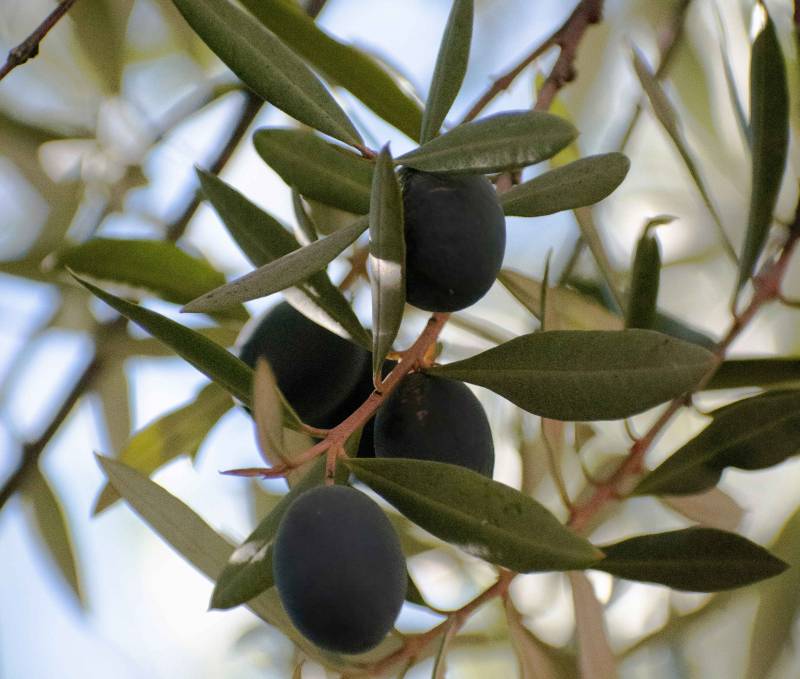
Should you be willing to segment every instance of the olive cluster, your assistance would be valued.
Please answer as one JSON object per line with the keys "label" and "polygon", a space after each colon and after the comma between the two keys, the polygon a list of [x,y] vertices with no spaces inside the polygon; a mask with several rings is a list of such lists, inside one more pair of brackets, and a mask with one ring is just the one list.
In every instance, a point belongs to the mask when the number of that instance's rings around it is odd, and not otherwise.
{"label": "olive cluster", "polygon": [[[390,630],[406,596],[407,576],[399,539],[379,505],[357,490],[344,486],[328,486],[302,492],[283,517],[274,543],[273,571],[277,592],[292,622],[310,640],[321,648],[344,653],[360,653],[376,646]],[[452,311],[468,306],[484,295],[497,276],[505,248],[505,222],[493,188],[485,177],[436,175],[406,169],[401,173],[405,216],[407,301],[430,311]],[[303,421],[318,428],[330,428],[341,422],[367,398],[373,389],[370,353],[314,323],[284,301],[260,319],[241,346],[240,357],[252,367],[260,356],[269,360],[280,389]],[[407,457],[461,465],[491,477],[494,464],[494,451],[488,419],[477,398],[463,383],[418,372],[407,375],[363,428],[358,456]]]}

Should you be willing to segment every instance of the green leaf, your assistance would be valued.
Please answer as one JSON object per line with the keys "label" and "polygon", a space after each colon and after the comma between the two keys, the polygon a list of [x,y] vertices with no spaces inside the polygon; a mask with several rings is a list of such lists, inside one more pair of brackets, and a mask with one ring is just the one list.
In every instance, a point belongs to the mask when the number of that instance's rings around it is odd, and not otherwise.
{"label": "green leaf", "polygon": [[735,359],[725,360],[720,366],[704,389],[724,389],[746,387],[750,386],[767,387],[797,385],[800,381],[800,359],[794,358],[752,358],[750,359]]}
{"label": "green leaf", "polygon": [[[300,249],[300,244],[278,221],[249,201],[237,191],[215,176],[198,170],[198,175],[203,192],[218,212],[230,234],[251,262],[258,267],[262,267]],[[285,296],[297,307],[306,309],[311,306],[307,314],[332,331],[369,348],[371,340],[369,333],[364,329],[345,297],[331,281],[325,271],[316,271],[303,280],[298,281],[295,287],[285,292]]]}
{"label": "green leaf", "polygon": [[[224,283],[226,278],[204,260],[189,255],[172,243],[163,241],[95,238],[84,243],[58,252],[56,266],[68,267],[79,274],[103,282],[117,283],[144,289],[170,302],[183,304]],[[236,319],[248,318],[244,309],[240,307],[234,309]]]}
{"label": "green leaf", "polygon": [[366,214],[369,210],[373,170],[373,163],[351,152],[328,143],[312,132],[303,130],[275,128],[261,128],[253,134],[254,145],[261,158],[289,185],[296,188],[302,196],[357,214]]}
{"label": "green leaf", "polygon": [[435,68],[422,121],[420,141],[423,145],[437,135],[460,89],[466,72],[469,56],[473,25],[474,4],[472,0],[454,0],[440,45]]}
{"label": "green leaf", "polygon": [[595,679],[618,679],[616,661],[607,636],[603,607],[597,598],[593,587],[585,574],[578,572],[571,572],[567,574],[571,586],[575,621],[575,634],[577,643],[579,676]]}
{"label": "green leaf", "polygon": [[294,3],[286,0],[242,0],[242,4],[261,22],[329,81],[346,89],[379,116],[416,141],[420,126],[421,112],[419,103],[385,67],[370,56],[350,45],[340,42],[318,27],[311,18]]}
{"label": "green leaf", "polygon": [[287,493],[240,546],[231,555],[226,565],[217,578],[210,605],[214,609],[228,609],[249,601],[273,585],[272,558],[272,544],[282,517],[297,497],[303,492],[323,483],[325,472],[325,461],[320,457],[302,480]]}
{"label": "green leaf", "polygon": [[306,245],[318,239],[318,228],[313,219],[306,209],[303,197],[295,187],[291,188],[293,210],[297,224],[297,228],[295,232],[298,236],[298,242],[304,240]]}
{"label": "green leaf", "polygon": [[402,320],[405,303],[405,252],[403,203],[399,184],[388,148],[384,147],[377,159],[372,191],[371,207],[369,217],[369,254],[371,275],[373,334],[372,357],[372,367],[376,380],[380,379],[381,367],[396,337]]}
{"label": "green leaf", "polygon": [[607,557],[592,567],[627,579],[662,584],[680,590],[712,592],[740,587],[780,574],[789,566],[760,546],[739,535],[711,528],[693,527],[669,532],[638,536],[603,548]]}
{"label": "green leaf", "polygon": [[650,69],[640,52],[634,47],[633,52],[633,65],[643,89],[649,100],[656,117],[669,136],[680,156],[712,218],[723,246],[735,262],[736,255],[724,229],[719,214],[707,189],[696,162],[690,150],[681,128],[677,114],[659,82]]}
{"label": "green leaf", "polygon": [[348,144],[360,144],[361,136],[331,95],[300,58],[270,31],[252,17],[227,0],[173,0],[175,5],[196,33],[237,76],[259,96],[299,121]]}
{"label": "green leaf", "polygon": [[257,361],[253,382],[253,414],[256,425],[259,448],[262,455],[265,459],[273,464],[277,464],[284,460],[286,456],[283,427],[283,400],[274,374],[267,360],[260,356]]}
{"label": "green leaf", "polygon": [[550,331],[524,335],[465,360],[429,369],[430,373],[468,382],[490,389],[531,413],[552,419],[575,421],[611,420],[628,417],[690,391],[711,367],[712,354],[699,347],[647,329],[617,331]]}
{"label": "green leaf", "polygon": [[206,312],[266,296],[298,284],[321,270],[364,232],[368,225],[368,218],[362,217],[348,226],[326,237],[281,257],[243,276],[192,301],[182,309],[186,312]]}
{"label": "green leaf", "polygon": [[657,303],[661,269],[661,255],[658,241],[655,236],[651,235],[649,229],[645,231],[639,240],[635,251],[625,324],[627,328],[639,328],[648,329],[654,327],[656,319]]}
{"label": "green leaf", "polygon": [[428,172],[459,173],[488,173],[514,169],[537,163],[550,157],[566,146],[577,136],[577,132],[571,124],[553,115],[540,112],[525,111],[500,113],[460,125],[395,160],[399,164]]}
{"label": "green leaf", "polygon": [[[160,417],[134,434],[119,454],[118,459],[129,467],[149,476],[168,462],[182,455],[194,458],[200,446],[216,423],[233,405],[229,394],[213,382],[201,389],[193,400]],[[118,500],[119,496],[112,486],[106,484],[101,491],[94,507],[93,514],[99,514]]]}
{"label": "green leaf", "polygon": [[766,19],[764,26],[753,44],[750,71],[750,127],[752,146],[752,184],[748,223],[740,264],[737,291],[741,289],[753,273],[758,259],[766,241],[785,168],[789,138],[789,99],[784,60],[773,22],[764,8]]}
{"label": "green leaf", "polygon": [[623,153],[610,153],[586,157],[545,173],[512,188],[500,196],[500,201],[506,216],[532,217],[552,214],[564,210],[591,205],[602,200],[611,194],[624,180],[630,167],[630,160]]}
{"label": "green leaf", "polygon": [[521,572],[580,569],[592,565],[602,554],[588,542],[567,529],[545,508],[527,495],[463,467],[437,462],[408,459],[348,459],[344,461],[358,479],[370,487],[411,520],[434,535],[490,562]]}
{"label": "green leaf", "polygon": [[582,239],[588,247],[597,265],[599,271],[618,308],[622,310],[624,306],[623,299],[618,286],[614,270],[609,259],[601,236],[596,224],[590,207],[580,207],[574,209],[574,215],[579,227]]}
{"label": "green leaf", "polygon": [[73,274],[74,278],[92,293],[124,316],[138,325],[172,349],[201,372],[224,388],[246,406],[250,407],[251,393],[252,370],[238,358],[222,347],[195,331],[185,327],[153,311],[133,304],[102,290]]}
{"label": "green leaf", "polygon": [[726,467],[731,466],[746,470],[762,469],[776,465],[800,451],[800,391],[771,392],[736,402],[713,413],[713,422],[655,469],[644,477],[633,491],[637,494],[667,494],[676,495],[696,493],[716,485]]}
{"label": "green leaf", "polygon": [[70,533],[69,526],[60,503],[49,483],[39,469],[35,466],[27,472],[21,487],[23,498],[30,503],[35,530],[41,538],[49,556],[81,606],[85,605],[72,539]]}

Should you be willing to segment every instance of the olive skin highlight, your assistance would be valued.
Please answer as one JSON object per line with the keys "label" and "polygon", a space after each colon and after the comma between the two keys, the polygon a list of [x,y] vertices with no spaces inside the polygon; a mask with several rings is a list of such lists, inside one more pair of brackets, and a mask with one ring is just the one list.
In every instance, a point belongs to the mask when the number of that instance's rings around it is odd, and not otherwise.
{"label": "olive skin highlight", "polygon": [[375,502],[361,492],[347,486],[323,486],[304,492],[290,507],[282,519],[275,539],[273,553],[273,576],[280,600],[293,623],[304,636],[322,649],[349,654],[364,652],[377,646],[391,629],[406,596],[407,574],[399,540],[390,522]]}
{"label": "olive skin highlight", "polygon": [[506,243],[505,217],[492,184],[483,175],[451,175],[427,173],[405,168],[400,173],[403,195],[406,254],[406,298],[409,303],[423,310],[447,312],[466,308],[484,296],[494,282],[501,267]]}

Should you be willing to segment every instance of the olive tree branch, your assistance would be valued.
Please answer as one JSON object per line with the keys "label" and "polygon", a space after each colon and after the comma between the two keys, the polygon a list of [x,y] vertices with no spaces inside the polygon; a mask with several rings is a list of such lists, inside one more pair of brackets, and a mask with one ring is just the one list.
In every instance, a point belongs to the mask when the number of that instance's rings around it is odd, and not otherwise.
{"label": "olive tree branch", "polygon": [[14,69],[38,55],[40,43],[48,33],[59,21],[75,3],[78,0],[59,0],[56,7],[29,36],[18,45],[10,50],[5,63],[0,69],[0,81]]}

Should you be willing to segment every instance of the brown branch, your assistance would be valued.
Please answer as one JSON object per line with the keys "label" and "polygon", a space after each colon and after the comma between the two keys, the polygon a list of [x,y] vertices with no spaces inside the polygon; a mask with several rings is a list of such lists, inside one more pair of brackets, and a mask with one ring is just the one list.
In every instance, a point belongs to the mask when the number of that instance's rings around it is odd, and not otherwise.
{"label": "brown branch", "polygon": [[6,61],[0,69],[0,81],[14,69],[38,55],[41,41],[75,3],[78,0],[60,0],[56,7],[36,29],[21,43],[9,51]]}
{"label": "brown branch", "polygon": [[603,0],[581,0],[567,20],[551,35],[538,45],[515,66],[495,80],[488,89],[475,103],[461,122],[464,123],[474,119],[497,95],[508,88],[527,67],[551,48],[557,46],[561,48],[561,53],[543,88],[549,88],[543,99],[541,92],[535,110],[543,110],[549,108],[553,96],[563,85],[574,77],[574,61],[578,45],[587,27],[600,21],[602,14]]}

